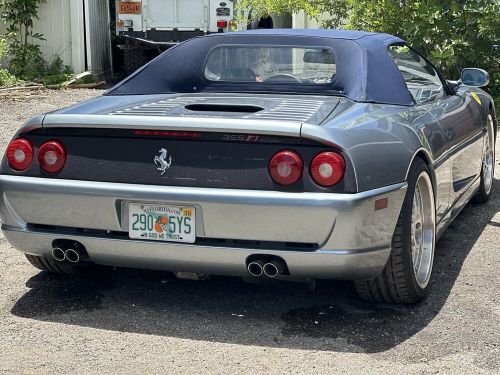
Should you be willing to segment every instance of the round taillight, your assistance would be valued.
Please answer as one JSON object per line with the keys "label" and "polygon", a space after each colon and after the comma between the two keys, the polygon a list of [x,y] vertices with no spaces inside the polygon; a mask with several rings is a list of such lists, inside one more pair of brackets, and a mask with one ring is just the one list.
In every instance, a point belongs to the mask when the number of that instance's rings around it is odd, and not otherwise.
{"label": "round taillight", "polygon": [[341,155],[335,152],[322,152],[314,157],[310,166],[310,172],[314,181],[319,185],[327,187],[335,185],[343,178],[345,171],[345,161]]}
{"label": "round taillight", "polygon": [[57,173],[61,171],[66,161],[66,151],[63,145],[56,141],[48,141],[41,146],[38,151],[38,162],[41,169],[47,173]]}
{"label": "round taillight", "polygon": [[303,170],[303,164],[302,160],[298,154],[292,151],[284,150],[275,154],[270,161],[268,167],[269,173],[274,182],[281,185],[290,185],[296,183],[301,177]]}
{"label": "round taillight", "polygon": [[29,168],[33,160],[34,152],[33,146],[29,140],[22,138],[20,138],[13,141],[8,145],[7,152],[7,159],[9,166],[13,169],[17,171],[23,171]]}

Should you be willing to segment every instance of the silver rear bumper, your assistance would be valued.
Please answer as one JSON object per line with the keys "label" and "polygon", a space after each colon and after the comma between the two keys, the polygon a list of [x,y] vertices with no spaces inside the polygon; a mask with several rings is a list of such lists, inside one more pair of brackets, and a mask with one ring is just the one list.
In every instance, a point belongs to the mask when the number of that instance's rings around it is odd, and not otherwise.
{"label": "silver rear bumper", "polygon": [[[180,271],[242,276],[247,274],[245,263],[248,256],[257,254],[281,256],[286,262],[292,278],[332,278],[353,279],[374,276],[383,268],[389,255],[392,236],[406,191],[405,183],[356,194],[306,193],[290,193],[263,191],[169,187],[21,177],[1,175],[0,180],[0,217],[5,236],[16,249],[26,253],[49,256],[54,239],[73,239],[82,243],[86,248],[92,261],[100,264]],[[32,230],[30,224],[52,225],[57,227],[80,228],[126,232],[128,228],[128,203],[137,201],[178,205],[190,205],[196,208],[197,226],[196,237],[243,240],[296,242],[317,244],[318,249],[314,251],[277,250],[262,248],[226,247],[154,242],[78,234],[38,230]],[[388,208],[375,210],[374,201],[388,197]]]}

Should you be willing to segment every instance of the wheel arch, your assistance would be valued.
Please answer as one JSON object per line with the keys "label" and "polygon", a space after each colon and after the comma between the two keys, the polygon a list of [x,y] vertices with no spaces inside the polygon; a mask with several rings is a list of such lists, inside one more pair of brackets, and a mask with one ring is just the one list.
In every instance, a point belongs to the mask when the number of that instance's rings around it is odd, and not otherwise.
{"label": "wheel arch", "polygon": [[437,201],[437,182],[435,172],[432,163],[432,158],[428,150],[424,148],[419,148],[414,154],[408,166],[407,173],[406,171],[405,181],[407,181],[409,173],[416,160],[420,159],[426,164],[429,170],[430,174],[435,202]]}

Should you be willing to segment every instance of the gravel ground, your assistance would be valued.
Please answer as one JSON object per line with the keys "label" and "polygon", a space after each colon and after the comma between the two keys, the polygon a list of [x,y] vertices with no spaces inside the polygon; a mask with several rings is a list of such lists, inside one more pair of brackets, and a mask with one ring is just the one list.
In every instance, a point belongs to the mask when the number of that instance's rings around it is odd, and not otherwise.
{"label": "gravel ground", "polygon": [[[201,282],[178,281],[167,273],[122,269],[83,280],[61,278],[36,270],[0,236],[0,373],[12,374],[37,373],[246,373],[319,374],[324,373],[491,374],[500,372],[500,328],[499,281],[500,185],[496,179],[492,200],[487,205],[468,205],[437,245],[435,272],[429,297],[419,305],[399,307],[367,304],[358,300],[350,284],[343,282],[319,282],[315,291],[309,291],[306,285],[298,283],[279,283],[267,285],[252,285],[233,278],[218,278]],[[98,95],[100,91],[41,91],[28,97],[0,98],[1,153],[18,126],[31,116]]]}

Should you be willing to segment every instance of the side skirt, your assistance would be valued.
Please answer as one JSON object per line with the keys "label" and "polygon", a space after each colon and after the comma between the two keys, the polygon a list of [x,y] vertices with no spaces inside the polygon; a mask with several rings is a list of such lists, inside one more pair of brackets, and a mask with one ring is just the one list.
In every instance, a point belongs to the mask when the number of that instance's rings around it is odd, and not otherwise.
{"label": "side skirt", "polygon": [[461,196],[457,200],[454,204],[446,213],[441,220],[437,225],[437,239],[439,239],[454,219],[455,219],[465,206],[471,199],[477,191],[480,185],[480,176],[477,176],[467,189],[465,189]]}

